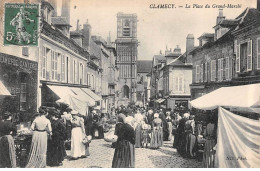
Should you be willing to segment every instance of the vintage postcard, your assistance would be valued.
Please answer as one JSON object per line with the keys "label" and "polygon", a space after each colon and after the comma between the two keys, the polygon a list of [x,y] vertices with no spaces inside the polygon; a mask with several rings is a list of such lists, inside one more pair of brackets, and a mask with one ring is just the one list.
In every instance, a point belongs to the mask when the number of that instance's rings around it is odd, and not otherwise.
{"label": "vintage postcard", "polygon": [[0,7],[0,168],[260,168],[260,11],[260,0],[48,0],[0,0]]}

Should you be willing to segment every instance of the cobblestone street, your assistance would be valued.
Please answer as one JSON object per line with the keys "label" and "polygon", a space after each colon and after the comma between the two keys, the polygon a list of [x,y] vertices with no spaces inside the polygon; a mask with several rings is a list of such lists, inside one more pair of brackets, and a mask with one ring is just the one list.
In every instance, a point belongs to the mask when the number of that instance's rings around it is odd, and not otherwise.
{"label": "cobblestone street", "polygon": [[[202,163],[200,161],[192,159],[186,159],[181,157],[176,151],[177,150],[172,148],[172,142],[164,142],[164,146],[158,150],[154,150],[147,148],[136,148],[136,158],[135,163],[136,161],[135,167],[138,168],[197,168],[202,167]],[[100,139],[91,141],[90,152],[91,156],[85,159],[71,160],[65,159],[62,166],[59,168],[111,168],[114,152],[114,148],[111,148],[111,143],[106,142],[102,139]],[[70,153],[70,151],[67,151],[68,156]]]}

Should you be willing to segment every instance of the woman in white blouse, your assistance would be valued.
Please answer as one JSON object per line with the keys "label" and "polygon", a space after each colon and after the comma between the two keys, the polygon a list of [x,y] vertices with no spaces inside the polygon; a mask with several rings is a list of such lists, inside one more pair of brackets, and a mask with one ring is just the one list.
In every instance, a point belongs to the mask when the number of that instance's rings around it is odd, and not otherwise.
{"label": "woman in white blouse", "polygon": [[46,118],[47,113],[48,115],[46,107],[40,107],[39,111],[40,115],[40,116],[36,118],[33,122],[31,126],[31,130],[33,130],[33,133],[31,147],[27,165],[26,164],[26,168],[42,168],[46,167],[46,162],[47,144],[48,134],[52,135],[52,130],[50,120]]}

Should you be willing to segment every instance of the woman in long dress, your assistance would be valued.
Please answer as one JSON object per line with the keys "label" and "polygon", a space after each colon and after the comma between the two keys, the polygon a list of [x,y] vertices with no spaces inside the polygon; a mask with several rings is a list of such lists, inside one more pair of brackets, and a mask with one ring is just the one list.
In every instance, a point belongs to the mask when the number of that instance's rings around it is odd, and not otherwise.
{"label": "woman in long dress", "polygon": [[194,150],[195,145],[196,141],[196,136],[194,135],[195,131],[195,126],[194,115],[192,115],[190,116],[188,121],[186,121],[185,125],[186,141],[185,150],[185,154],[186,156],[191,158],[195,157]]}
{"label": "woman in long dress", "polygon": [[47,164],[51,166],[61,166],[65,156],[66,156],[66,154],[64,142],[66,138],[66,126],[60,118],[60,116],[58,112],[56,110],[52,115],[51,125],[52,127],[52,131],[53,135],[48,147],[48,151],[49,151],[48,155]]}
{"label": "woman in long dress", "polygon": [[6,112],[3,116],[3,120],[4,121],[0,120],[0,168],[16,168],[16,156],[15,151],[14,140],[12,136],[16,134],[16,129],[15,125],[11,122],[10,117],[11,119],[11,114],[8,112]]}
{"label": "woman in long dress", "polygon": [[142,125],[143,115],[142,117],[141,113],[137,113],[137,115],[136,113],[134,117],[135,123],[135,147],[138,148],[142,147]]}
{"label": "woman in long dress", "polygon": [[48,113],[45,109],[40,108],[39,110],[40,116],[36,118],[33,122],[31,126],[31,130],[33,130],[32,142],[31,145],[28,161],[26,168],[42,168],[46,167],[46,159],[47,147],[48,133],[51,137],[52,133],[52,130],[50,120],[46,118],[46,117]]}
{"label": "woman in long dress", "polygon": [[204,150],[203,157],[203,167],[206,168],[213,168],[214,166],[214,151],[213,149],[216,144],[216,132],[215,125],[213,121],[214,120],[209,120],[211,121],[207,124],[206,129],[204,135],[206,139]]}
{"label": "woman in long dress", "polygon": [[[117,118],[117,123],[116,123],[114,135],[117,135],[118,136],[121,129],[122,131],[122,128],[121,128],[124,124],[124,120],[126,117],[124,114],[120,113]],[[112,142],[112,147],[114,147],[115,149],[116,145],[116,142],[114,142],[113,144]]]}
{"label": "woman in long dress", "polygon": [[118,137],[116,144],[115,151],[112,163],[112,168],[134,168],[135,166],[135,146],[134,148],[135,140],[135,134],[134,129],[131,124],[133,119],[132,117],[126,117],[124,120],[125,123],[120,127],[119,128],[117,135]]}
{"label": "woman in long dress", "polygon": [[166,140],[171,141],[172,139],[172,131],[173,127],[172,123],[172,119],[170,115],[171,115],[170,111],[167,111],[166,113],[167,117],[166,115],[166,120],[168,127],[168,139]]}
{"label": "woman in long dress", "polygon": [[150,147],[154,149],[159,149],[157,148],[162,147],[163,143],[163,128],[162,121],[159,117],[159,114],[157,113],[155,113],[154,116],[155,119],[153,120],[152,125],[152,129],[151,138]]}
{"label": "woman in long dress", "polygon": [[72,116],[72,122],[71,120],[72,125],[71,142],[71,154],[72,160],[75,160],[81,157],[81,158],[85,158],[86,157],[85,146],[82,141],[86,136],[84,124],[84,119],[78,116],[80,114],[75,110],[71,112]]}

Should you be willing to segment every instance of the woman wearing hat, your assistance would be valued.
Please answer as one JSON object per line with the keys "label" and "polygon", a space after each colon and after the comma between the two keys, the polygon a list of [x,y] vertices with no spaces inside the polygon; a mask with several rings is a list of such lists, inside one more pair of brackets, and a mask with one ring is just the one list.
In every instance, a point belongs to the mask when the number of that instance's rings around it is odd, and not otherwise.
{"label": "woman wearing hat", "polygon": [[33,122],[31,126],[31,130],[33,130],[32,142],[31,145],[28,161],[26,168],[42,168],[46,167],[46,162],[47,144],[48,134],[52,135],[52,130],[50,120],[45,117],[49,114],[48,113],[45,107],[40,107],[39,111],[40,115],[40,116],[36,118]]}
{"label": "woman wearing hat", "polygon": [[194,149],[196,140],[196,136],[194,135],[195,131],[195,123],[194,119],[195,117],[194,115],[190,115],[188,121],[186,121],[185,126],[186,141],[185,148],[185,152],[186,156],[191,158],[195,157]]}
{"label": "woman wearing hat", "polygon": [[60,119],[60,115],[59,111],[55,110],[51,113],[50,114],[51,118],[52,134],[53,132],[52,138],[49,143],[48,150],[47,160],[47,164],[51,166],[61,166],[65,156],[66,156],[66,152],[64,144],[64,142],[66,138],[66,127],[61,118]]}
{"label": "woman wearing hat", "polygon": [[0,120],[0,168],[15,168],[16,166],[16,158],[15,151],[14,140],[12,136],[16,134],[16,129],[15,125],[11,122],[11,115],[9,112],[5,112],[3,116],[3,120],[4,121]]}
{"label": "woman wearing hat", "polygon": [[162,126],[163,128],[162,121],[159,117],[159,114],[157,113],[154,114],[154,119],[152,123],[152,129],[151,140],[150,144],[151,148],[155,149],[159,149],[157,148],[162,147],[163,143],[163,131]]}
{"label": "woman wearing hat", "polygon": [[116,144],[115,152],[114,155],[112,163],[112,168],[134,168],[135,166],[135,146],[134,148],[135,141],[135,134],[134,129],[132,126],[133,117],[127,117],[124,119],[124,123],[120,128],[119,126],[117,134],[118,138]]}
{"label": "woman wearing hat", "polygon": [[71,124],[72,122],[71,142],[71,154],[72,160],[75,160],[81,157],[84,158],[86,157],[85,146],[82,141],[86,136],[84,124],[84,119],[78,116],[78,112],[74,110],[70,113],[72,114],[72,119]]}

